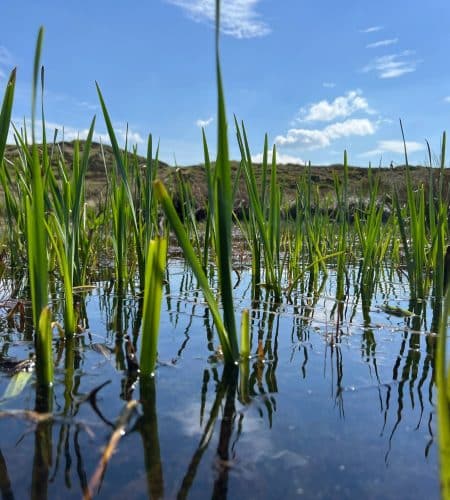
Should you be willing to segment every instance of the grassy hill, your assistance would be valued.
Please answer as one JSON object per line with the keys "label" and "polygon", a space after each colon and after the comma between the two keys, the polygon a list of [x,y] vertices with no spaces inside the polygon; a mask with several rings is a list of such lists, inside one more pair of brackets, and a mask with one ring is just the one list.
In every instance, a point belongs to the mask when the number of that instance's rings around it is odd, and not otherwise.
{"label": "grassy hill", "polygon": [[[158,175],[166,184],[173,195],[177,197],[178,187],[177,175],[181,175],[190,185],[198,208],[203,208],[207,193],[206,182],[204,169],[202,165],[175,168],[160,161],[158,169]],[[106,188],[106,169],[114,169],[114,158],[111,146],[92,143],[87,174],[87,195],[92,203],[99,199]],[[311,166],[310,177],[313,190],[319,194],[320,199],[332,198],[334,193],[334,176],[343,177],[343,165],[336,164],[325,166]],[[406,169],[404,165],[392,168],[372,168],[372,174],[373,180],[379,179],[379,196],[392,193],[395,186],[403,199],[405,192]],[[307,176],[308,168],[297,164],[278,165],[278,177],[282,192],[283,201],[287,206],[296,198],[297,184],[302,177]],[[364,167],[349,166],[349,195],[353,197],[366,197],[370,188],[369,177],[369,169]],[[427,188],[430,178],[430,168],[413,165],[410,169],[412,182],[416,187],[423,183]],[[74,152],[74,142],[66,142],[55,145],[62,153],[67,164],[71,166]],[[236,207],[247,207],[248,201],[244,180],[241,176],[239,183],[236,198]],[[17,161],[18,153],[16,146],[8,145],[6,149],[5,156],[7,163]],[[257,181],[261,183],[261,164],[254,164],[254,170]],[[450,169],[445,169],[444,185],[448,191],[450,179]],[[146,159],[137,155],[136,159],[141,167],[145,169]],[[232,168],[234,177],[240,164],[236,161],[232,161]],[[436,178],[440,169],[433,168],[432,175]],[[54,162],[58,157],[57,151],[53,150]],[[48,146],[49,154],[52,154],[52,146]],[[82,141],[79,148],[83,149],[84,144]]]}

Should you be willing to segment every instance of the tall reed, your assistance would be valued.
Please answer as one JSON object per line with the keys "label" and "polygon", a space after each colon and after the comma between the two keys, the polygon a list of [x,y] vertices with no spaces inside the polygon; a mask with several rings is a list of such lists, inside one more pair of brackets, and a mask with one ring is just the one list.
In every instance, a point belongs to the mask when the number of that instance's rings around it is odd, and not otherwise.
{"label": "tall reed", "polygon": [[51,385],[53,381],[52,364],[52,337],[49,318],[51,314],[47,308],[48,300],[48,269],[47,246],[47,232],[45,224],[45,197],[43,179],[49,166],[45,133],[45,120],[42,107],[43,156],[41,165],[36,139],[35,122],[36,103],[38,83],[40,74],[42,93],[44,86],[44,70],[40,68],[40,58],[44,31],[41,27],[38,36],[34,60],[32,96],[32,149],[28,167],[31,184],[31,189],[25,200],[26,215],[27,247],[30,292],[32,301],[33,321],[36,330],[35,338],[37,357],[36,357],[38,385],[45,386]]}
{"label": "tall reed", "polygon": [[161,181],[155,181],[155,191],[167,218],[176,235],[185,257],[192,269],[205,296],[216,326],[226,363],[234,363],[239,357],[239,349],[236,328],[231,273],[232,255],[232,233],[233,191],[231,183],[231,167],[228,154],[228,143],[225,101],[221,74],[219,49],[220,7],[220,1],[216,0],[216,66],[218,105],[218,146],[216,162],[212,178],[213,182],[209,186],[209,208],[213,229],[211,233],[214,239],[214,246],[216,255],[223,316],[222,320],[218,304],[211,289],[202,264],[199,260],[180,219],[175,210],[173,203]]}

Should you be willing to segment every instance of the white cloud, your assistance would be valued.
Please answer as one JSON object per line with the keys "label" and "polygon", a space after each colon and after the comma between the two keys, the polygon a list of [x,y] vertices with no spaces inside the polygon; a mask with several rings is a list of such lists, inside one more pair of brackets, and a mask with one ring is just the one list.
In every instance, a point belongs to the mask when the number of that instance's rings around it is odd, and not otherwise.
{"label": "white cloud", "polygon": [[[260,0],[223,0],[221,7],[221,31],[226,34],[240,39],[264,36],[270,33],[270,29],[267,24],[260,20],[260,16],[255,9]],[[190,18],[197,22],[205,22],[210,23],[215,22],[215,0],[166,0],[167,2],[182,8]]]}
{"label": "white cloud", "polygon": [[363,111],[372,115],[373,111],[369,107],[367,100],[361,96],[362,92],[358,90],[353,90],[348,92],[343,96],[336,97],[332,102],[324,100],[312,104],[307,108],[302,108],[299,114],[298,121],[331,121],[337,118],[345,118],[358,111]]}
{"label": "white cloud", "polygon": [[417,65],[422,61],[409,58],[415,52],[407,50],[400,53],[387,55],[376,58],[363,68],[363,72],[375,71],[380,79],[394,78],[416,71]]}
{"label": "white cloud", "polygon": [[398,42],[398,38],[393,38],[395,39],[388,39],[382,40],[366,45],[366,48],[374,48],[383,47],[395,44]]}
{"label": "white cloud", "polygon": [[295,128],[288,130],[286,136],[279,135],[275,139],[275,143],[281,146],[296,145],[306,149],[316,149],[328,147],[333,141],[342,137],[346,137],[354,135],[359,136],[373,135],[376,130],[376,125],[367,119],[350,119],[345,121],[332,124],[322,129],[303,129]]}
{"label": "white cloud", "polygon": [[[46,129],[47,141],[52,141],[54,136],[55,130],[58,130],[57,141],[64,140],[68,142],[78,139],[82,140],[87,138],[89,132],[88,128],[81,129],[71,126],[65,126],[58,123],[46,121]],[[143,144],[144,140],[140,133],[128,128],[128,134],[126,128],[119,126],[114,128],[116,136],[119,142],[124,142],[128,137],[128,144]],[[100,141],[105,144],[110,144],[109,136],[106,132],[102,133],[94,132],[93,141]],[[36,139],[39,143],[42,139],[42,122],[36,119]],[[14,124],[19,131],[23,128],[23,120],[13,118]],[[27,129],[27,133],[31,134],[31,119],[25,119]],[[8,142],[14,144],[11,128],[9,135]]]}
{"label": "white cloud", "polygon": [[209,118],[205,120],[201,119],[198,119],[195,123],[197,127],[201,128],[205,128],[212,123],[213,119],[213,117],[209,117]]}
{"label": "white cloud", "polygon": [[[277,164],[298,164],[305,165],[306,161],[296,156],[291,155],[287,154],[281,153],[277,151],[276,156]],[[257,163],[262,163],[263,159],[263,153],[259,153],[252,156],[252,162]],[[272,160],[272,154],[271,150],[268,154],[268,162],[270,163]]]}
{"label": "white cloud", "polygon": [[333,88],[337,85],[333,82],[323,82],[322,86],[325,88]]}
{"label": "white cloud", "polygon": [[448,103],[450,103],[450,96],[445,96],[443,100]]}
{"label": "white cloud", "polygon": [[[378,142],[378,147],[382,150],[388,152],[398,153],[400,154],[404,152],[404,145],[403,141],[397,140],[383,140]],[[407,151],[412,153],[424,150],[425,146],[419,142],[411,141],[406,141],[406,145]]]}
{"label": "white cloud", "polygon": [[[403,141],[399,140],[382,140],[378,141],[376,149],[365,152],[359,155],[361,157],[368,157],[380,155],[384,153],[404,154],[404,145]],[[413,153],[421,151],[425,149],[424,145],[418,142],[414,141],[406,141],[406,148],[408,153]]]}
{"label": "white cloud", "polygon": [[383,29],[383,27],[381,26],[372,26],[365,29],[360,30],[361,33],[368,33],[377,32]]}

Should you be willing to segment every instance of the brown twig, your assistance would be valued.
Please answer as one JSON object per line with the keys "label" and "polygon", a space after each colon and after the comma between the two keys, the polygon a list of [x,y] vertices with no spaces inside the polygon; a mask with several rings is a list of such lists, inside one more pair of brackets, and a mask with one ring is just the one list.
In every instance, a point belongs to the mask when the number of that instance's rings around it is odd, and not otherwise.
{"label": "brown twig", "polygon": [[19,417],[38,423],[39,423],[54,419],[54,415],[51,413],[40,413],[36,411],[30,410],[19,410],[14,409],[8,410],[0,411],[0,418],[9,417]]}
{"label": "brown twig", "polygon": [[98,465],[89,483],[88,487],[83,496],[83,500],[91,500],[94,495],[94,491],[100,486],[108,463],[117,447],[120,440],[125,433],[127,425],[138,404],[138,400],[133,400],[128,402],[122,411],[119,417],[114,430],[100,460]]}

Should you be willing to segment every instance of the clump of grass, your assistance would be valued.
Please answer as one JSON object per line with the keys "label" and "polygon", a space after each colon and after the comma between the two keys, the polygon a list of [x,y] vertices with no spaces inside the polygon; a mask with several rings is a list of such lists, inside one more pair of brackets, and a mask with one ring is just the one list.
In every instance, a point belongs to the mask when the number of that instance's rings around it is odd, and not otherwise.
{"label": "clump of grass", "polygon": [[50,186],[52,195],[52,210],[47,225],[48,235],[56,255],[65,292],[64,313],[64,330],[67,338],[76,332],[78,325],[78,320],[74,306],[74,287],[79,287],[85,285],[85,281],[88,253],[86,249],[86,239],[89,239],[85,233],[83,220],[84,216],[83,207],[84,203],[85,177],[88,164],[88,160],[95,124],[95,117],[91,123],[81,159],[80,158],[78,140],[74,146],[74,159],[71,173],[65,164],[63,157],[58,161],[58,170],[61,186],[57,181],[52,169],[49,169],[48,182]]}
{"label": "clump of grass", "polygon": [[[127,271],[126,260],[127,248],[128,220],[130,220],[134,237],[134,243],[138,267],[140,289],[143,290],[145,285],[145,245],[150,240],[149,235],[153,231],[151,213],[151,209],[146,209],[145,215],[148,226],[142,232],[137,213],[136,205],[131,186],[131,181],[129,173],[127,147],[124,155],[120,149],[105,102],[98,83],[96,87],[108,133],[113,150],[117,177],[120,183],[114,191],[113,202],[113,213],[115,233],[115,249],[117,276],[119,292],[122,293],[127,279]],[[147,181],[151,180],[152,172],[149,170]],[[151,142],[148,149],[151,155]],[[147,161],[151,164],[151,158]],[[151,199],[147,202],[151,205]]]}
{"label": "clump of grass", "polygon": [[253,279],[258,283],[261,276],[261,253],[264,264],[265,280],[265,286],[273,292],[277,301],[281,296],[281,282],[283,271],[283,264],[280,254],[280,246],[281,236],[280,229],[281,207],[281,196],[277,178],[276,150],[275,145],[272,152],[272,163],[270,172],[269,197],[266,201],[266,191],[268,163],[268,144],[267,135],[264,142],[262,172],[262,183],[260,192],[258,189],[253,169],[250,150],[244,125],[242,123],[242,131],[238,124],[235,120],[238,142],[241,153],[241,163],[246,183],[251,209],[246,227],[248,232],[247,239],[251,242]]}

